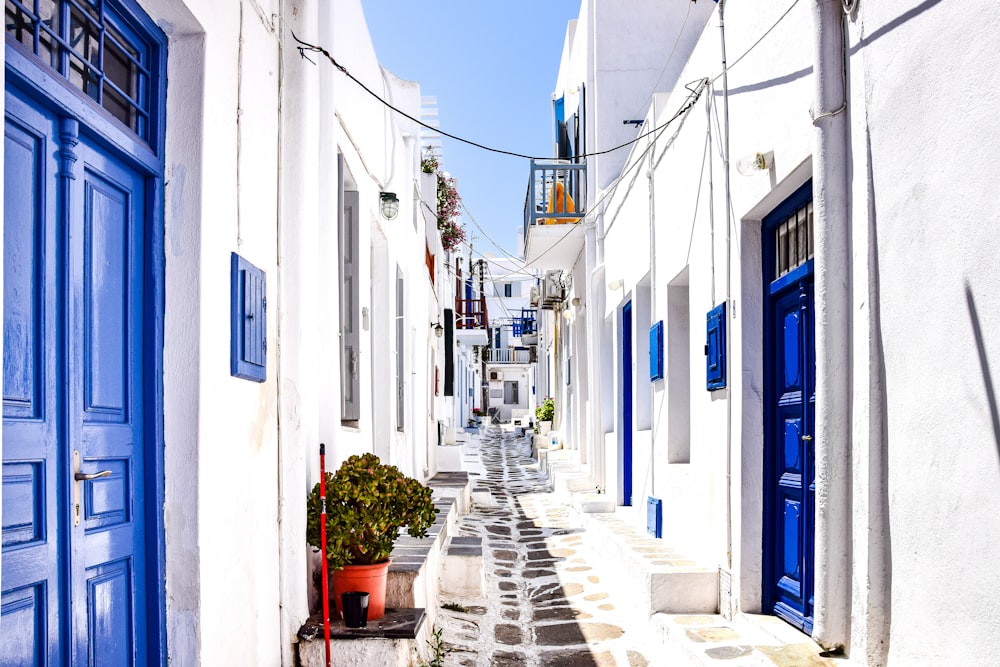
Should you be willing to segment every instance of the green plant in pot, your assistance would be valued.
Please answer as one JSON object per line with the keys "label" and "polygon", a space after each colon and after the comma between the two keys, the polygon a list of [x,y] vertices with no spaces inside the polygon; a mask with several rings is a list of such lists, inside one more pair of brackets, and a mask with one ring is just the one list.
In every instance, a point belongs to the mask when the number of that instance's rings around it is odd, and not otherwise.
{"label": "green plant in pot", "polygon": [[[432,490],[418,481],[404,475],[397,467],[381,463],[378,457],[371,453],[349,457],[335,473],[326,473],[326,543],[328,564],[332,572],[332,598],[340,612],[340,594],[347,591],[366,590],[370,593],[368,619],[378,619],[384,614],[385,586],[390,554],[401,529],[405,527],[411,537],[424,537],[435,520],[437,512],[432,500]],[[321,486],[317,482],[307,500],[307,537],[309,545],[320,549]]]}
{"label": "green plant in pot", "polygon": [[553,398],[548,397],[543,400],[541,404],[536,407],[535,413],[538,424],[536,431],[543,435],[547,434],[554,418],[555,407]]}

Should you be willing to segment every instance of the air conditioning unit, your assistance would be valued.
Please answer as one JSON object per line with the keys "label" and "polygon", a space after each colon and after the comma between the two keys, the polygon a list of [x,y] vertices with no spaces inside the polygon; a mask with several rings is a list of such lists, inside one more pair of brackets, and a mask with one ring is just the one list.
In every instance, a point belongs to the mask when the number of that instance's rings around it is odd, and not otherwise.
{"label": "air conditioning unit", "polygon": [[531,286],[529,299],[532,306],[537,306],[539,301],[539,286]]}
{"label": "air conditioning unit", "polygon": [[564,300],[565,296],[564,289],[561,278],[561,271],[550,271],[545,274],[541,284],[540,299],[542,309],[553,309],[555,304]]}
{"label": "air conditioning unit", "polygon": [[490,371],[489,374],[489,379],[492,381],[497,381],[501,379],[500,374],[500,372],[496,371]]}

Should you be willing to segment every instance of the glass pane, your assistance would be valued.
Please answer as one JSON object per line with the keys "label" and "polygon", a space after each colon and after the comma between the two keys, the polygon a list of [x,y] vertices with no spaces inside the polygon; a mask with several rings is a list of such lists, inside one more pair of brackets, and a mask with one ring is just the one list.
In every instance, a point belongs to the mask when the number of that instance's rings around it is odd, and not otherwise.
{"label": "glass pane", "polygon": [[798,231],[797,235],[798,243],[798,252],[799,264],[804,263],[808,258],[807,240],[808,232],[807,230],[806,209],[802,208],[797,213],[797,225]]}
{"label": "glass pane", "polygon": [[100,67],[100,33],[98,27],[91,18],[72,7],[70,14],[69,44],[76,53],[95,66]]}
{"label": "glass pane", "polygon": [[787,222],[780,224],[778,229],[777,240],[777,276],[784,275],[788,269],[788,259],[787,255],[788,251],[787,236]]}
{"label": "glass pane", "polygon": [[813,205],[811,201],[806,205],[807,215],[808,243],[808,255],[811,259],[814,255],[813,234]]}
{"label": "glass pane", "polygon": [[5,7],[5,18],[6,32],[12,36],[18,42],[34,51],[34,40],[33,25],[31,16],[10,0],[6,0]]}
{"label": "glass pane", "polygon": [[98,99],[99,89],[97,75],[88,65],[75,56],[71,56],[70,61],[70,74],[69,78],[72,84],[96,101]]}

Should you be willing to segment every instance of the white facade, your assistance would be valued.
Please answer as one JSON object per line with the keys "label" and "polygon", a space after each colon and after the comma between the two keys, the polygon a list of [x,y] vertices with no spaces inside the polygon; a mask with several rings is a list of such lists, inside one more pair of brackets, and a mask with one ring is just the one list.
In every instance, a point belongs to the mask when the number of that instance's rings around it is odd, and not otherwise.
{"label": "white facade", "polygon": [[[155,540],[163,552],[149,561],[162,570],[161,595],[166,654],[172,664],[293,665],[296,635],[314,599],[312,549],[306,545],[305,497],[319,475],[319,443],[327,443],[327,470],[334,470],[348,455],[371,451],[422,481],[436,473],[435,433],[448,408],[435,393],[435,380],[443,374],[444,342],[433,330],[452,294],[445,279],[445,258],[433,217],[423,215],[422,201],[434,203],[434,180],[420,177],[418,126],[388,110],[316,52],[299,53],[294,37],[325,47],[351,74],[414,116],[419,116],[420,89],[379,67],[358,0],[250,0],[228,3],[205,0],[139,0],[125,9],[145,13],[166,35],[165,144],[162,184],[162,339],[162,442],[147,442],[147,450],[162,452],[162,531]],[[267,381],[251,382],[230,376],[230,253],[238,253],[267,274]],[[341,351],[344,282],[340,275],[342,242],[337,227],[345,202],[338,193],[338,155],[342,155],[344,190],[357,191],[357,326],[358,418],[342,420],[342,380],[351,370]],[[400,211],[391,221],[380,214],[380,192],[396,192]]]}
{"label": "white facade", "polygon": [[[580,18],[569,26],[555,97],[585,83],[587,151],[621,144],[623,114],[600,104],[602,80],[617,86],[621,75],[602,71],[602,53],[630,53],[622,44],[666,43],[665,52],[640,56],[626,85],[633,100],[647,99],[640,141],[614,158],[588,159],[593,229],[584,257],[568,276],[567,317],[543,320],[543,336],[565,340],[558,354],[572,357],[573,389],[557,389],[557,409],[569,418],[594,483],[622,502],[625,407],[631,403],[632,507],[618,509],[644,527],[646,496],[663,499],[663,539],[704,565],[715,566],[733,583],[722,612],[769,612],[767,590],[769,499],[766,427],[769,373],[776,351],[763,341],[775,325],[764,323],[770,298],[762,260],[773,252],[767,217],[811,181],[814,236],[815,401],[806,407],[814,421],[815,490],[813,556],[815,605],[806,630],[825,647],[843,647],[855,664],[985,664],[999,647],[992,630],[996,606],[986,584],[998,566],[997,477],[1000,436],[992,375],[999,349],[988,332],[997,325],[995,254],[1000,247],[993,220],[992,154],[1000,144],[987,101],[997,79],[997,56],[986,47],[997,8],[981,1],[946,10],[935,3],[858,3],[846,17],[840,2],[818,0],[769,8],[727,2],[728,116],[724,106],[718,6],[701,1],[675,15],[654,6],[595,23],[614,3],[583,2]],[[725,303],[727,387],[706,391],[706,314]],[[663,322],[665,380],[649,381],[649,329]],[[623,306],[631,308],[632,384],[625,387]],[[682,37],[676,43],[645,30],[666,16]],[[728,209],[723,152],[729,135],[731,218]],[[751,167],[757,152],[767,160],[764,170]]]}
{"label": "white facade", "polygon": [[508,257],[498,257],[488,254],[483,259],[487,280],[484,284],[489,322],[490,341],[483,354],[486,361],[488,414],[501,422],[509,422],[515,417],[527,414],[532,420],[538,390],[531,349],[537,346],[536,312],[532,312],[533,304],[537,302],[537,272],[526,268],[520,260]]}

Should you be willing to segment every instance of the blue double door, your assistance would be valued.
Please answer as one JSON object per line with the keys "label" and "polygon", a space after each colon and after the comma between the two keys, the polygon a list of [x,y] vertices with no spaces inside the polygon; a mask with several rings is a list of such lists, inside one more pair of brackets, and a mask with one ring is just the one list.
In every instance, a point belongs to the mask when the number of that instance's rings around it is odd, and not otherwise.
{"label": "blue double door", "polygon": [[807,633],[812,632],[814,602],[815,478],[814,472],[815,352],[811,184],[807,184],[764,221],[764,283],[765,287],[764,348],[765,395],[764,412],[764,569],[763,586],[764,608]]}
{"label": "blue double door", "polygon": [[131,665],[158,662],[149,622],[155,623],[156,539],[147,516],[155,496],[149,463],[152,458],[148,408],[154,403],[150,351],[150,179],[102,141],[94,128],[74,119],[37,93],[14,85],[7,76],[4,169],[3,469],[2,576],[0,583],[0,665]]}

